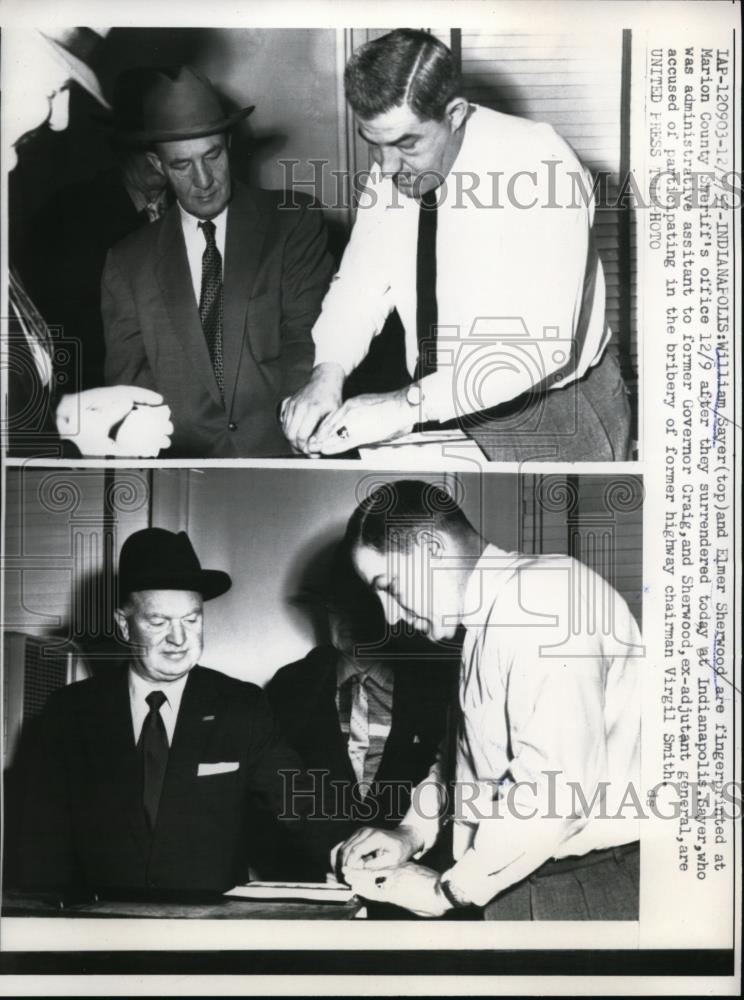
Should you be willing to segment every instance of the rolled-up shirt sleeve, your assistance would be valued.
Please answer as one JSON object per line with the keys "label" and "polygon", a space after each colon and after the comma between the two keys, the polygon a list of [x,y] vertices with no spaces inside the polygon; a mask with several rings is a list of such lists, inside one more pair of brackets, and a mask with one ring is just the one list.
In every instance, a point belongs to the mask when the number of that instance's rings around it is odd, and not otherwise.
{"label": "rolled-up shirt sleeve", "polygon": [[[509,642],[509,661],[505,668],[503,630],[489,630],[483,649],[484,663],[500,661],[508,675],[505,680],[506,709],[510,723],[511,751],[508,770],[500,784],[494,810],[479,821],[472,844],[446,874],[462,896],[481,906],[511,885],[523,879],[556,854],[557,849],[587,823],[586,815],[576,807],[576,786],[590,802],[605,764],[604,701],[603,666],[596,642],[590,637],[573,636],[571,658],[545,657],[528,630],[516,629]],[[587,643],[583,654],[577,655],[576,640]],[[503,633],[496,640],[494,631]]]}
{"label": "rolled-up shirt sleeve", "polygon": [[389,247],[386,239],[384,185],[371,181],[362,192],[353,229],[339,268],[323,301],[321,312],[313,328],[312,334],[315,345],[315,366],[325,363],[339,364],[348,376],[367,355],[373,337],[379,333],[394,306],[389,275]]}

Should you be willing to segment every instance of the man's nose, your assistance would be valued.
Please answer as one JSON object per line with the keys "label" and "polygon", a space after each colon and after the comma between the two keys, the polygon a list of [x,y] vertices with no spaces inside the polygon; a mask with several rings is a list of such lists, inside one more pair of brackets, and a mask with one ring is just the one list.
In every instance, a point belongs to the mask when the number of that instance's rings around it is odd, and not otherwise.
{"label": "man's nose", "polygon": [[69,91],[66,87],[65,89],[58,91],[50,98],[50,113],[48,121],[49,128],[53,131],[62,131],[67,128],[69,121]]}
{"label": "man's nose", "polygon": [[388,597],[383,602],[383,608],[386,620],[390,627],[394,627],[398,621],[405,620],[405,616],[397,602],[390,597]]}
{"label": "man's nose", "polygon": [[382,149],[380,156],[380,165],[381,169],[384,174],[393,175],[399,172],[402,166],[402,159],[397,150],[393,149],[388,150]]}
{"label": "man's nose", "polygon": [[171,623],[167,636],[167,641],[172,644],[179,646],[183,645],[185,637],[185,632],[182,622],[175,621]]}
{"label": "man's nose", "polygon": [[193,182],[195,187],[207,190],[211,185],[213,180],[213,176],[211,171],[207,165],[202,163],[197,163],[194,169]]}

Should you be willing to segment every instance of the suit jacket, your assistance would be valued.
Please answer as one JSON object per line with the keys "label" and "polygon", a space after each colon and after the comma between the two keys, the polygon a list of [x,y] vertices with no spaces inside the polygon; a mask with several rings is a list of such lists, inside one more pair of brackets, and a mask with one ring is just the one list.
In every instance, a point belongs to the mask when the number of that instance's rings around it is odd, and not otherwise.
{"label": "suit jacket", "polygon": [[[15,875],[20,886],[50,889],[72,886],[133,891],[223,891],[246,879],[252,810],[259,806],[277,815],[284,807],[284,783],[279,769],[298,770],[301,766],[296,754],[282,741],[260,688],[196,665],[190,672],[179,709],[155,829],[149,833],[143,810],[141,765],[133,734],[126,665],[60,690],[50,698],[27,783],[28,790],[22,818],[20,856]],[[309,849],[311,835],[298,820],[290,824],[296,850]],[[200,764],[234,764],[233,770],[200,775]]]}
{"label": "suit jacket", "polygon": [[50,326],[61,326],[64,341],[74,338],[75,348],[68,350],[69,362],[60,373],[65,377],[64,392],[101,386],[104,381],[104,342],[100,295],[101,279],[108,250],[131,233],[148,225],[146,218],[137,211],[127,191],[118,168],[111,168],[90,179],[62,188],[45,205],[33,228],[33,268],[29,268],[29,287],[42,314]]}
{"label": "suit jacket", "polygon": [[313,364],[312,328],[333,270],[322,214],[306,195],[291,194],[295,207],[281,207],[286,192],[249,189],[236,182],[228,211],[223,282],[224,307],[223,340],[225,387],[224,402],[216,383],[190,277],[178,206],[174,205],[160,221],[128,237],[109,252],[102,281],[102,308],[106,345],[106,384],[136,384],[159,390],[171,408],[174,427],[172,454],[193,457],[273,456],[291,453],[276,416],[279,402],[306,382]]}
{"label": "suit jacket", "polygon": [[[314,784],[317,799],[316,810],[331,818],[331,846],[345,839],[362,825],[390,828],[396,826],[408,809],[411,791],[426,775],[435,759],[445,731],[448,704],[453,687],[456,662],[416,664],[404,661],[395,665],[392,724],[372,790],[363,800],[348,793],[357,783],[347,752],[346,737],[341,731],[335,702],[338,653],[332,646],[313,649],[305,658],[280,669],[266,687],[266,692],[283,736],[300,757]],[[287,852],[282,845],[282,832],[278,831],[260,853],[267,867],[266,874],[278,877],[303,876],[304,872],[287,869]]]}

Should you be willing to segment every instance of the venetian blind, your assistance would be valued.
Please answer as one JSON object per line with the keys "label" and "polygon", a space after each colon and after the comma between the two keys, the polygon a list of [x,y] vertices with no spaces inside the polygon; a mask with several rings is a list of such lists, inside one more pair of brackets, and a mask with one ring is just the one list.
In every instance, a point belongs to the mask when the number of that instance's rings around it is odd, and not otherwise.
{"label": "venetian blind", "polygon": [[604,476],[524,475],[521,498],[521,548],[524,552],[569,554],[585,563],[614,586],[625,599],[640,626],[642,613],[642,571],[643,563],[642,512],[643,490],[640,478],[626,475]]}

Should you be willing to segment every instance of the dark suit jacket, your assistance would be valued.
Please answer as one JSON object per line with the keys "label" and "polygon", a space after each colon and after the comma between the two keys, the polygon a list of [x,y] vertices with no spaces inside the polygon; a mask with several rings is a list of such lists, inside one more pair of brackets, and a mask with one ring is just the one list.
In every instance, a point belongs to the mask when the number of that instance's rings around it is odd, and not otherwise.
{"label": "dark suit jacket", "polygon": [[70,360],[56,372],[65,379],[62,390],[68,392],[104,385],[104,343],[100,296],[101,279],[108,249],[131,233],[148,225],[146,218],[138,213],[124,185],[120,170],[115,167],[86,180],[60,189],[45,205],[33,228],[33,267],[28,268],[27,283],[37,305],[49,326],[60,327],[68,348],[64,353]]}
{"label": "dark suit jacket", "polygon": [[252,190],[236,183],[228,212],[224,268],[224,306],[223,345],[225,380],[224,404],[213,373],[190,276],[178,207],[174,205],[162,220],[128,237],[110,251],[102,279],[102,309],[106,342],[106,384],[137,384],[161,391],[170,406],[175,429],[171,454],[195,457],[273,456],[291,453],[276,416],[278,403],[305,383],[312,368],[314,353],[311,331],[333,270],[322,213],[306,195],[291,194],[296,207],[281,207],[285,192]]}
{"label": "dark suit jacket", "polygon": [[[60,690],[49,699],[42,729],[43,736],[30,769],[27,797],[22,819],[20,855],[14,881],[23,887],[52,889],[75,885],[92,889],[222,891],[246,879],[252,811],[258,806],[278,815],[284,807],[284,785],[279,769],[299,770],[301,763],[280,737],[261,689],[199,666],[193,668],[186,683],[176,725],[155,830],[149,834],[143,811],[141,766],[133,735],[126,665]],[[238,768],[230,772],[198,776],[199,764],[237,762]],[[293,833],[295,851],[307,833],[300,822],[288,824]],[[311,852],[307,838],[302,845]]]}
{"label": "dark suit jacket", "polygon": [[[395,665],[392,724],[375,780],[375,786],[363,800],[347,794],[357,781],[347,753],[346,738],[340,728],[335,701],[338,653],[332,646],[315,648],[303,659],[280,669],[266,687],[266,692],[283,736],[301,758],[314,783],[314,790],[323,809],[331,818],[331,847],[364,825],[389,828],[397,825],[409,807],[411,790],[425,777],[434,761],[445,731],[447,711],[456,671],[457,663],[424,663],[401,662]],[[271,861],[269,849],[261,855],[268,859],[268,875],[302,877],[303,873],[285,870],[287,852],[282,846],[282,832],[278,831],[272,844],[278,857]],[[320,772],[326,772],[326,781],[322,782]],[[278,864],[278,870],[271,870],[272,864]]]}

